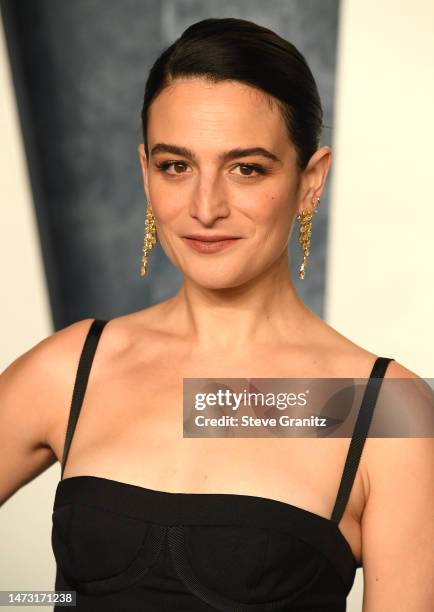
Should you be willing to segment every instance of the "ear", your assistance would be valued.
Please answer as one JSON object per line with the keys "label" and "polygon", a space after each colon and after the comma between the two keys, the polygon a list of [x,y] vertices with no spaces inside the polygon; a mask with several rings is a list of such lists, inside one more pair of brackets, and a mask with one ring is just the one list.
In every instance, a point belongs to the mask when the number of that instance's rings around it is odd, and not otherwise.
{"label": "ear", "polygon": [[140,164],[141,166],[144,185],[144,189],[147,201],[150,201],[149,193],[148,172],[148,163],[143,142],[138,147],[138,152]]}
{"label": "ear", "polygon": [[324,187],[331,165],[332,149],[328,146],[323,146],[316,150],[310,159],[308,164],[303,172],[299,189],[299,206],[296,214],[300,214],[303,209],[313,207],[313,202],[320,198],[323,191]]}

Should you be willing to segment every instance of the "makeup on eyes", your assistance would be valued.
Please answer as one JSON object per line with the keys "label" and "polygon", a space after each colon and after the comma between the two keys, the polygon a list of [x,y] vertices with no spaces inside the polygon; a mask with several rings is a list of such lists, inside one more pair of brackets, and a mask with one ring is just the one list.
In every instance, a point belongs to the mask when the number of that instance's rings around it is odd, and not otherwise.
{"label": "makeup on eyes", "polygon": [[[248,179],[251,178],[255,178],[261,175],[265,175],[269,173],[269,170],[265,167],[261,165],[252,163],[246,163],[241,163],[237,164],[232,168],[238,168],[236,167],[247,169],[256,173],[251,175],[240,174],[236,175]],[[184,162],[177,160],[166,160],[168,161],[155,162],[155,166],[157,170],[162,172],[170,176],[181,176],[185,172],[171,174],[166,171],[172,166],[187,166],[186,162]]]}

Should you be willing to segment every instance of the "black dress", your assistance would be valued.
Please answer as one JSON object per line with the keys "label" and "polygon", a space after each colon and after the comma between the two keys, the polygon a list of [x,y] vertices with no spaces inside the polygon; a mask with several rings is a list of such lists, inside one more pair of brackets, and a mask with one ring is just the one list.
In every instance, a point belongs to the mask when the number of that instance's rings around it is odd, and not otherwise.
{"label": "black dress", "polygon": [[[106,320],[95,319],[90,326],[80,358],[75,382],[62,462],[62,474],[57,486],[52,517],[52,546],[57,565],[55,590],[76,590],[76,609],[86,611],[192,612],[218,610],[236,612],[265,612],[277,610],[297,612],[341,612],[346,610],[346,598],[353,584],[358,564],[347,541],[338,527],[350,494],[381,383],[391,358],[378,357],[371,372],[352,437],[332,515],[327,518],[287,503],[254,495],[210,493],[177,493],[151,489],[101,477],[83,475],[61,479],[85,392],[95,350]],[[54,610],[65,610],[64,606],[55,605]]]}

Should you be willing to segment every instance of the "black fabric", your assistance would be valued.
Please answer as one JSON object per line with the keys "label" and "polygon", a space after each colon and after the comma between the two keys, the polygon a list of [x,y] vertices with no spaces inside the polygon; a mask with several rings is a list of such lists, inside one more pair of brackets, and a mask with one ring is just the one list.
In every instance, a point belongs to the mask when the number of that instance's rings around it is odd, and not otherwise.
{"label": "black fabric", "polygon": [[[151,489],[110,479],[87,475],[61,479],[57,486],[52,517],[52,545],[57,565],[55,590],[76,590],[77,609],[89,611],[197,611],[216,610],[240,612],[264,612],[282,610],[297,612],[341,612],[346,610],[346,598],[353,584],[358,564],[346,539],[338,527],[350,494],[382,380],[391,358],[378,357],[372,369],[355,426],[331,518],[326,518],[293,505],[276,500],[252,495],[211,493],[177,493]],[[83,400],[98,341],[107,321],[95,319],[90,326],[79,361],[73,393],[62,464],[62,476]]]}

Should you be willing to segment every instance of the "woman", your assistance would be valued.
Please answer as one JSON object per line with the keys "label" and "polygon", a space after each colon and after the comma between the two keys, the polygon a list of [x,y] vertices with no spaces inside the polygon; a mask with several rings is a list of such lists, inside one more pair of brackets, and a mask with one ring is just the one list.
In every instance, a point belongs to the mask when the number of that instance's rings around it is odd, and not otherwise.
{"label": "woman", "polygon": [[[191,26],[156,60],[147,81],[142,114],[144,143],[138,147],[148,205],[141,273],[149,273],[149,253],[157,239],[185,279],[179,293],[162,303],[108,321],[83,319],[49,336],[14,362],[1,376],[1,428],[4,439],[0,488],[1,502],[58,460],[63,468],[54,503],[52,544],[57,563],[56,590],[76,590],[79,610],[299,610],[320,612],[344,610],[357,567],[363,566],[365,582],[364,612],[428,610],[428,549],[421,525],[428,524],[428,441],[413,440],[399,446],[370,438],[359,428],[364,454],[344,438],[182,438],[183,379],[190,377],[360,377],[373,378],[417,376],[391,358],[378,357],[338,333],[302,303],[291,280],[287,248],[295,220],[299,219],[302,254],[300,277],[304,278],[308,259],[310,231],[331,164],[331,147],[319,146],[323,114],[317,88],[308,65],[294,46],[266,28],[240,19],[207,19]],[[370,401],[360,408],[371,413],[376,402]]]}

